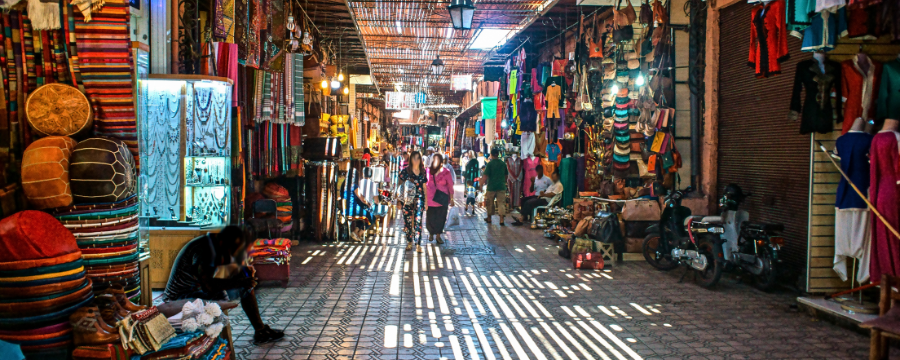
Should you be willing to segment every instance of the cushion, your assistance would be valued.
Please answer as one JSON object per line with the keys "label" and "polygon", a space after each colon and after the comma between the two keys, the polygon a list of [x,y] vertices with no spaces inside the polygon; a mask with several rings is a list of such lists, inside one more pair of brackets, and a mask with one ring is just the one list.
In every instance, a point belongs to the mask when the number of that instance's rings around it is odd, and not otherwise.
{"label": "cushion", "polygon": [[92,108],[86,95],[74,87],[60,83],[54,83],[41,86],[34,90],[26,100],[24,110],[29,124],[36,133],[43,135],[54,135],[71,136],[88,130],[92,123]]}
{"label": "cushion", "polygon": [[0,298],[25,298],[42,296],[46,296],[49,294],[54,294],[71,290],[80,286],[89,281],[89,280],[84,277],[62,282],[54,283],[38,286],[33,286],[21,288],[11,287],[0,287]]}
{"label": "cushion", "polygon": [[[80,252],[74,237],[71,232],[58,221],[50,215],[41,211],[26,210],[14,214],[0,221],[0,258],[5,262],[12,262],[53,258]],[[0,270],[6,270],[6,268],[0,266]]]}
{"label": "cushion", "polygon": [[117,139],[105,138],[90,138],[77,144],[70,160],[70,182],[75,203],[115,202],[126,199],[135,193],[135,173],[134,158],[123,141]]}
{"label": "cushion", "polygon": [[27,147],[22,157],[22,186],[26,197],[32,206],[39,209],[45,209],[70,205],[73,199],[69,181],[69,159],[76,144],[71,138],[60,136],[50,136],[36,141]]}

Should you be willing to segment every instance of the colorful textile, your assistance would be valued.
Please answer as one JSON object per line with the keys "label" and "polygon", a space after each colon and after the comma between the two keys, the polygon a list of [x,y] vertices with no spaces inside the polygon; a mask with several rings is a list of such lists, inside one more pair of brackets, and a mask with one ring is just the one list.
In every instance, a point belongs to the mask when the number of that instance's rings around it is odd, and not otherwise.
{"label": "colorful textile", "polygon": [[74,13],[74,38],[78,45],[78,62],[84,90],[93,105],[95,135],[113,137],[124,141],[135,158],[135,165],[139,167],[136,118],[133,89],[133,63],[129,31],[129,2],[125,0],[106,0],[102,9],[92,11],[90,22],[85,23],[86,17],[81,13]]}

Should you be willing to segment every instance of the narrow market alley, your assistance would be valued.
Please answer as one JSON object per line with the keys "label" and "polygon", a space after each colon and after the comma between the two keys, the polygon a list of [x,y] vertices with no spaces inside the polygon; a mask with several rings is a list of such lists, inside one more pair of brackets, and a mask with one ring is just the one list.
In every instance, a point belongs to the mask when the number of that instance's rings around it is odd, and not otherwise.
{"label": "narrow market alley", "polygon": [[261,288],[259,294],[263,318],[274,328],[285,329],[285,337],[275,343],[259,346],[251,345],[253,330],[237,308],[233,314],[235,351],[239,359],[627,359],[865,359],[868,354],[868,337],[816,320],[791,308],[795,295],[784,289],[765,294],[733,279],[722,280],[715,290],[702,289],[687,278],[679,284],[681,269],[668,273],[657,272],[644,261],[614,263],[600,271],[571,270],[571,262],[558,256],[556,243],[527,228],[484,223],[482,209],[474,216],[461,216],[461,226],[447,229],[445,245],[428,244],[422,254],[404,251],[401,220],[396,221],[388,235],[369,243],[305,244],[293,249],[291,281],[286,288]]}

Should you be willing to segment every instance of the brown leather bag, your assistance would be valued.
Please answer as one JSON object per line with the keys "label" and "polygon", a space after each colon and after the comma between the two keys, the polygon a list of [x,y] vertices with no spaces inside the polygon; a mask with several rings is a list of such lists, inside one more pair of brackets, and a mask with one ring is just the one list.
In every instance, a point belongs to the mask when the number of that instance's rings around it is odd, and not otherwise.
{"label": "brown leather bag", "polygon": [[626,221],[655,221],[659,220],[661,212],[660,211],[660,207],[658,201],[650,200],[634,200],[632,201],[627,201],[623,207],[622,214],[622,219]]}
{"label": "brown leather bag", "polygon": [[574,230],[573,235],[576,237],[582,237],[587,234],[591,226],[593,219],[592,217],[585,217],[578,222]]}
{"label": "brown leather bag", "polygon": [[643,1],[641,5],[640,12],[640,23],[646,26],[653,22],[653,17],[654,19],[653,12],[651,6],[648,1]]}
{"label": "brown leather bag", "polygon": [[616,27],[623,27],[632,25],[635,21],[637,17],[635,10],[630,0],[626,0],[627,4],[626,8],[620,8],[621,2],[623,0],[618,0],[616,8],[613,12]]}

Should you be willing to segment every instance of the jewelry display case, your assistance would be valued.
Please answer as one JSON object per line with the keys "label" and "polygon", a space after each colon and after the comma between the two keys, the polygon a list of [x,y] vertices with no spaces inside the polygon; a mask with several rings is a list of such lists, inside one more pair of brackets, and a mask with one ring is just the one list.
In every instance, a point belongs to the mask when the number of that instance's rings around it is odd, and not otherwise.
{"label": "jewelry display case", "polygon": [[140,179],[141,205],[141,217],[146,219],[149,227],[174,227],[215,228],[225,226],[230,220],[231,191],[232,83],[228,78],[191,75],[151,75],[139,81],[139,138],[141,149],[141,172]]}

